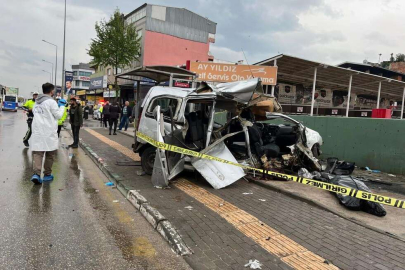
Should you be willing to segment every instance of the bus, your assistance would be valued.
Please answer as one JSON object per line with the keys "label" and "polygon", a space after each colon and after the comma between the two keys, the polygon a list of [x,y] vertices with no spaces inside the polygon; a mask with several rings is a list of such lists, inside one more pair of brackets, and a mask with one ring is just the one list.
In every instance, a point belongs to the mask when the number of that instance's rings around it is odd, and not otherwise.
{"label": "bus", "polygon": [[18,99],[17,95],[13,94],[7,94],[3,96],[3,110],[8,110],[12,111],[17,112],[18,106]]}

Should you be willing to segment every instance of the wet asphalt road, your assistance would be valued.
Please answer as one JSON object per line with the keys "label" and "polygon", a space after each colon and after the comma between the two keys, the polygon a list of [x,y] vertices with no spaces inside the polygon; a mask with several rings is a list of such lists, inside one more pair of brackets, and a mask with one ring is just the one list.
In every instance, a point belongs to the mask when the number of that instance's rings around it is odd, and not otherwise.
{"label": "wet asphalt road", "polygon": [[[31,151],[23,146],[22,139],[26,131],[25,115],[20,111],[18,113],[8,112],[0,112],[0,269],[190,269],[183,259],[176,256],[165,241],[160,237],[144,219],[124,198],[116,189],[103,185],[108,181],[81,149],[74,150],[59,148],[53,170],[55,177],[53,182],[35,186],[29,180],[32,174]],[[68,145],[72,141],[66,130],[62,135],[62,142]]]}

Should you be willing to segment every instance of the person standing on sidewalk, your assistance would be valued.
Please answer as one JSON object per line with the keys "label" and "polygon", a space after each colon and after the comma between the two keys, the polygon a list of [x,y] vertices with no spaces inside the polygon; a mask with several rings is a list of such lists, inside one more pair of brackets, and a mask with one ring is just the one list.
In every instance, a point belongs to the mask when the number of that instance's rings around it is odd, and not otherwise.
{"label": "person standing on sidewalk", "polygon": [[99,118],[101,126],[103,126],[103,105],[100,104],[98,110],[100,114],[99,113],[100,117],[101,118]]}
{"label": "person standing on sidewalk", "polygon": [[33,98],[27,101],[23,106],[23,108],[27,111],[27,115],[28,119],[27,118],[28,129],[24,138],[23,137],[23,142],[26,147],[29,147],[29,142],[28,142],[32,134],[32,130],[33,114],[32,110],[33,110],[35,103],[35,101],[38,96],[38,92],[34,92],[33,94]]}
{"label": "person standing on sidewalk", "polygon": [[84,109],[84,114],[83,118],[86,120],[88,120],[89,113],[90,109],[90,107],[86,101],[86,103]]}
{"label": "person standing on sidewalk", "polygon": [[[55,153],[58,148],[58,143],[57,130],[58,120],[63,116],[64,108],[58,107],[57,102],[51,97],[54,95],[55,89],[54,85],[49,83],[42,84],[43,94],[38,96],[34,107],[32,111],[35,117],[33,118],[32,127],[32,141],[31,150],[33,154],[33,175],[30,180],[35,184],[40,184],[44,181],[51,181],[55,178],[52,174],[52,167]],[[44,177],[41,179],[42,164],[44,167]],[[45,163],[42,162],[45,155]]]}
{"label": "person standing on sidewalk", "polygon": [[80,104],[76,102],[76,98],[72,97],[70,100],[71,105],[69,115],[70,113],[70,119],[69,119],[71,126],[74,141],[73,144],[69,145],[69,147],[76,148],[78,148],[79,140],[79,136],[80,128],[83,127],[83,111]]}
{"label": "person standing on sidewalk", "polygon": [[118,104],[118,102],[115,102],[113,106],[112,104],[109,108],[110,114],[109,131],[109,135],[111,135],[112,127],[114,124],[114,135],[117,135],[116,131],[119,117],[119,115],[121,112],[121,110]]}
{"label": "person standing on sidewalk", "polygon": [[127,131],[129,120],[132,114],[132,109],[129,105],[129,102],[127,101],[126,100],[125,105],[122,110],[121,123],[120,121],[119,130],[121,130],[125,125],[125,131]]}
{"label": "person standing on sidewalk", "polygon": [[110,126],[110,120],[109,122],[110,116],[110,106],[109,101],[106,101],[106,103],[103,107],[103,119],[105,128],[107,128],[107,122]]}
{"label": "person standing on sidewalk", "polygon": [[58,120],[58,131],[57,129],[58,138],[60,137],[60,133],[64,123],[67,117],[67,101],[64,99],[59,99],[58,102],[58,106],[64,108],[64,113],[61,119]]}

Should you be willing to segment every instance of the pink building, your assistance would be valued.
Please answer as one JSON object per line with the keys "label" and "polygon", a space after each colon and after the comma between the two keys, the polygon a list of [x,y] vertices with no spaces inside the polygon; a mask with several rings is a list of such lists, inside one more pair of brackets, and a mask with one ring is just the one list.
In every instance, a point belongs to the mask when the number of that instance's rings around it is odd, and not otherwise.
{"label": "pink building", "polygon": [[144,4],[125,16],[126,22],[135,25],[138,35],[142,37],[141,44],[141,57],[140,62],[134,64],[132,68],[143,65],[169,65],[174,66],[185,65],[187,60],[193,60],[207,61],[210,59],[209,52],[209,44],[215,42],[216,24],[208,19],[183,8],[178,8],[147,4]]}
{"label": "pink building", "polygon": [[[137,34],[141,37],[141,56],[139,62],[134,62],[132,66],[118,73],[125,72],[139,66],[163,65],[176,66],[180,66],[185,65],[188,60],[195,61],[209,61],[213,59],[209,52],[210,43],[215,43],[216,23],[187,9],[147,4],[144,4],[128,14],[124,16],[126,22],[135,26],[137,30]],[[119,82],[123,99],[132,100],[133,96],[133,81],[119,79]]]}

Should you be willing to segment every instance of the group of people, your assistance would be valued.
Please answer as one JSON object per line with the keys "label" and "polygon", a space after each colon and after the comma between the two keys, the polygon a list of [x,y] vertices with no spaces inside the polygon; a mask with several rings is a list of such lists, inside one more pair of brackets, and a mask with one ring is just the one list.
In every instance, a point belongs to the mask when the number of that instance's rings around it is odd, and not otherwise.
{"label": "group of people", "polygon": [[[56,100],[53,97],[55,93],[55,86],[49,82],[42,85],[43,94],[34,93],[33,98],[24,104],[24,108],[27,112],[28,118],[28,130],[23,140],[24,145],[31,148],[33,156],[33,175],[30,180],[36,184],[41,184],[45,181],[51,181],[55,178],[52,174],[52,167],[55,153],[58,149],[60,132],[63,125],[67,117],[68,112],[66,100],[60,98]],[[72,130],[74,142],[68,147],[77,148],[79,143],[79,131],[83,124],[83,111],[80,104],[74,96],[70,98],[69,120]],[[44,168],[44,177],[41,179],[41,173],[42,165]],[[27,142],[31,139],[31,145]]]}
{"label": "group of people", "polygon": [[107,122],[109,127],[109,135],[111,135],[112,129],[114,130],[113,135],[117,135],[116,131],[117,129],[118,121],[120,118],[120,122],[118,130],[125,128],[125,132],[128,128],[129,122],[132,117],[132,109],[129,105],[128,101],[125,102],[125,105],[121,108],[117,101],[111,105],[107,100],[105,105],[100,107],[99,110],[101,114],[100,122],[107,128]]}

